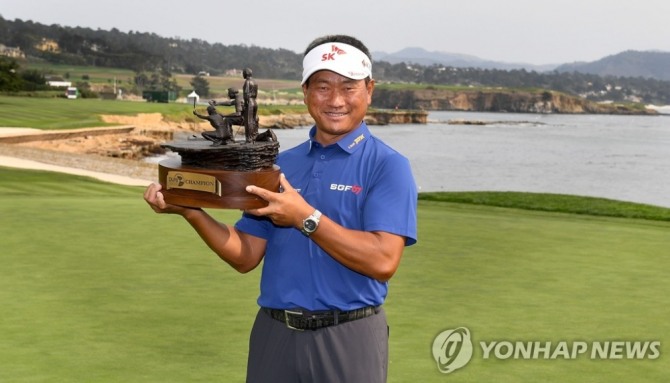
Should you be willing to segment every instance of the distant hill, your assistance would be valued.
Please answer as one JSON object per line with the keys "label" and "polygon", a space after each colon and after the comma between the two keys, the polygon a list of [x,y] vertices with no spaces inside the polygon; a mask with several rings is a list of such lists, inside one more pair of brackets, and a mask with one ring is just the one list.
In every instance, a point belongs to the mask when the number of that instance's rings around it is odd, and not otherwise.
{"label": "distant hill", "polygon": [[483,59],[475,56],[453,53],[434,51],[428,51],[422,48],[416,47],[406,48],[394,53],[378,52],[372,52],[373,60],[385,61],[394,64],[402,63],[429,66],[436,64],[440,64],[446,66],[461,68],[469,68],[492,69],[505,70],[522,69],[540,72],[550,71],[556,68],[559,64],[540,65],[536,65],[525,63],[513,63],[501,62]]}
{"label": "distant hill", "polygon": [[593,74],[601,76],[636,77],[650,78],[667,81],[670,81],[670,52],[654,51],[636,51],[630,50],[621,53],[609,56],[593,62],[579,62],[562,65],[555,69],[560,72],[575,72]]}
{"label": "distant hill", "polygon": [[632,77],[641,77],[666,81],[670,81],[670,52],[654,51],[635,51],[631,50],[608,56],[594,62],[580,62],[560,64],[536,65],[525,63],[509,63],[483,59],[475,56],[435,51],[428,51],[422,48],[414,47],[404,49],[394,53],[378,52],[373,52],[373,59],[388,62],[392,64],[405,63],[426,66],[431,66],[436,64],[459,68],[472,68],[506,70],[516,70],[523,69],[540,73],[545,72],[557,71],[561,73],[574,72],[601,76]]}
{"label": "distant hill", "polygon": [[[0,16],[0,43],[9,49],[10,54],[18,52],[19,67],[31,62],[130,69],[135,73],[130,89],[178,89],[173,74],[194,75],[204,72],[215,76],[230,74],[238,76],[242,68],[251,67],[256,78],[273,79],[300,80],[302,55],[285,49],[273,49],[244,45],[226,45],[194,39],[165,38],[152,33],[122,32],[114,28],[110,31],[55,25],[45,25],[30,21],[6,20]],[[375,78],[381,83],[441,85],[472,88],[495,87],[524,89],[537,88],[561,92],[599,102],[629,102],[659,105],[670,105],[670,52],[625,52],[591,63],[577,63],[558,67],[553,65],[540,66],[525,64],[497,62],[467,55],[441,52],[431,52],[421,48],[408,48],[392,54],[373,52]],[[13,58],[0,56],[0,62],[14,60]]]}

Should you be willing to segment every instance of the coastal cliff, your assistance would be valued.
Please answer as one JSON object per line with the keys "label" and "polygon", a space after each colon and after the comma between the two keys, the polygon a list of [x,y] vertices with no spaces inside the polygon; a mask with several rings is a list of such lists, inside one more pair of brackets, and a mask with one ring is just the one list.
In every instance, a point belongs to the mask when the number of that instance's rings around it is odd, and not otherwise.
{"label": "coastal cliff", "polygon": [[[608,114],[631,115],[657,115],[657,111],[639,106],[615,104],[598,103],[581,98],[554,91],[527,91],[504,89],[468,89],[454,90],[429,87],[424,89],[401,90],[378,87],[375,91],[371,108],[364,119],[370,125],[407,124],[426,124],[428,120],[428,111],[455,111],[550,114]],[[314,124],[313,118],[308,114],[277,114],[279,115],[260,116],[260,128],[287,129],[302,126],[310,126]]]}
{"label": "coastal cliff", "polygon": [[438,89],[396,90],[377,88],[373,100],[373,106],[379,108],[388,108],[417,109],[438,111],[467,111],[490,112],[531,113],[593,114],[656,114],[656,111],[628,106],[597,103],[591,101],[557,92],[547,91],[483,90],[460,90]]}
{"label": "coastal cliff", "polygon": [[[420,110],[369,110],[365,117],[365,122],[370,125],[407,124],[426,124],[428,120],[428,112]],[[275,129],[289,129],[301,126],[311,126],[315,123],[313,118],[308,114],[277,114],[279,115],[259,116],[259,127],[262,129],[270,128]]]}

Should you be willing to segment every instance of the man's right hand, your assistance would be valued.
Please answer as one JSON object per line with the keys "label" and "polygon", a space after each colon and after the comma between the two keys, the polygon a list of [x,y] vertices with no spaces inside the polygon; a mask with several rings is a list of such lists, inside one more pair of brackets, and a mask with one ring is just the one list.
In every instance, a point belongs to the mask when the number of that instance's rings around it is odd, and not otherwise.
{"label": "man's right hand", "polygon": [[144,194],[144,199],[149,205],[156,213],[167,214],[178,214],[183,216],[186,213],[191,210],[200,210],[198,209],[193,209],[170,204],[165,202],[163,193],[159,191],[162,189],[162,185],[153,183],[148,186]]}

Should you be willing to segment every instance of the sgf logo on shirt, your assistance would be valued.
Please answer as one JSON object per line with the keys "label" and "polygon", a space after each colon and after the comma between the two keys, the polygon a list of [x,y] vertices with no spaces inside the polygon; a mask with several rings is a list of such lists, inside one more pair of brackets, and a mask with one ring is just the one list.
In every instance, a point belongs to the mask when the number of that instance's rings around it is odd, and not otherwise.
{"label": "sgf logo on shirt", "polygon": [[350,191],[357,195],[362,191],[362,187],[358,185],[351,185],[335,184],[331,184],[330,186],[330,190],[344,192],[348,192]]}

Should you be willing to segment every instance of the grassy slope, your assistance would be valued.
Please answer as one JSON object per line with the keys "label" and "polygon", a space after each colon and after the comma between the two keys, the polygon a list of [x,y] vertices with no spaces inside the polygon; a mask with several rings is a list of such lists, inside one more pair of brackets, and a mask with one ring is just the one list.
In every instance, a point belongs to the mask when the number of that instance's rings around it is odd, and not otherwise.
{"label": "grassy slope", "polygon": [[670,209],[655,206],[618,201],[608,199],[591,197],[577,197],[569,195],[516,192],[429,192],[420,194],[420,200],[459,203],[502,207],[517,208],[532,210],[558,212],[599,216],[606,216],[628,218],[637,218],[664,221],[670,221]]}
{"label": "grassy slope", "polygon": [[[69,129],[104,126],[109,125],[101,121],[100,115],[135,115],[139,113],[162,113],[166,119],[173,121],[196,121],[192,113],[193,105],[177,103],[155,103],[101,100],[97,99],[83,99],[69,100],[61,98],[40,98],[0,96],[0,127],[28,127],[48,130],[59,129]],[[284,112],[306,113],[306,107],[302,105],[262,106],[258,110],[259,115],[277,114]],[[225,113],[228,107],[221,107],[220,112]],[[204,106],[199,105],[200,112],[204,114]]]}
{"label": "grassy slope", "polygon": [[582,358],[575,360],[483,360],[477,343],[481,341],[564,341],[659,340],[666,343],[670,328],[665,319],[670,313],[665,296],[670,290],[670,283],[664,275],[670,246],[669,224],[647,221],[594,217],[444,203],[423,202],[419,211],[420,241],[418,246],[407,250],[398,273],[394,278],[387,306],[392,322],[393,370],[398,381],[412,381],[412,376],[422,376],[415,381],[439,381],[445,377],[438,373],[430,356],[430,340],[442,330],[464,326],[470,328],[475,344],[475,354],[470,365],[448,377],[450,381],[462,382],[613,381],[661,381],[669,362],[661,360],[603,361]]}
{"label": "grassy slope", "polygon": [[185,104],[166,104],[135,102],[120,102],[95,99],[81,99],[71,100],[60,98],[33,98],[0,96],[0,127],[26,127],[50,130],[55,129],[72,129],[86,127],[96,127],[110,125],[102,122],[100,115],[110,114],[123,115],[134,115],[140,113],[161,113],[168,116],[189,116],[193,107]]}
{"label": "grassy slope", "polygon": [[[113,88],[115,80],[118,88],[127,88],[132,87],[135,72],[126,69],[88,66],[80,66],[33,62],[28,64],[25,68],[38,70],[46,74],[64,77],[67,73],[70,78],[65,80],[74,83],[80,82],[88,82],[94,85],[101,85]],[[261,94],[265,93],[285,96],[300,94],[300,81],[295,80],[256,79]],[[221,97],[225,97],[230,86],[241,89],[244,79],[241,74],[237,76],[211,76],[205,77],[209,84],[210,92]],[[177,85],[182,88],[180,95],[185,97],[192,89],[190,83],[195,76],[188,74],[174,74]],[[88,80],[83,79],[88,75]]]}
{"label": "grassy slope", "polygon": [[[248,334],[255,310],[259,271],[241,277],[215,257],[180,218],[154,215],[141,199],[142,188],[123,187],[62,174],[0,168],[0,236],[3,240],[0,274],[0,335],[0,381],[193,382],[243,380]],[[564,381],[663,381],[669,366],[665,357],[658,360],[593,361],[583,357],[578,360],[483,360],[478,350],[468,366],[446,377],[438,372],[429,351],[434,337],[443,330],[463,325],[472,330],[474,341],[507,340],[569,341],[644,340],[668,341],[670,308],[667,304],[670,284],[664,272],[669,268],[670,224],[661,221],[599,217],[420,200],[418,245],[408,248],[400,268],[393,280],[386,307],[391,327],[390,382],[431,381],[477,382]],[[240,212],[213,210],[215,217],[232,223]]]}

